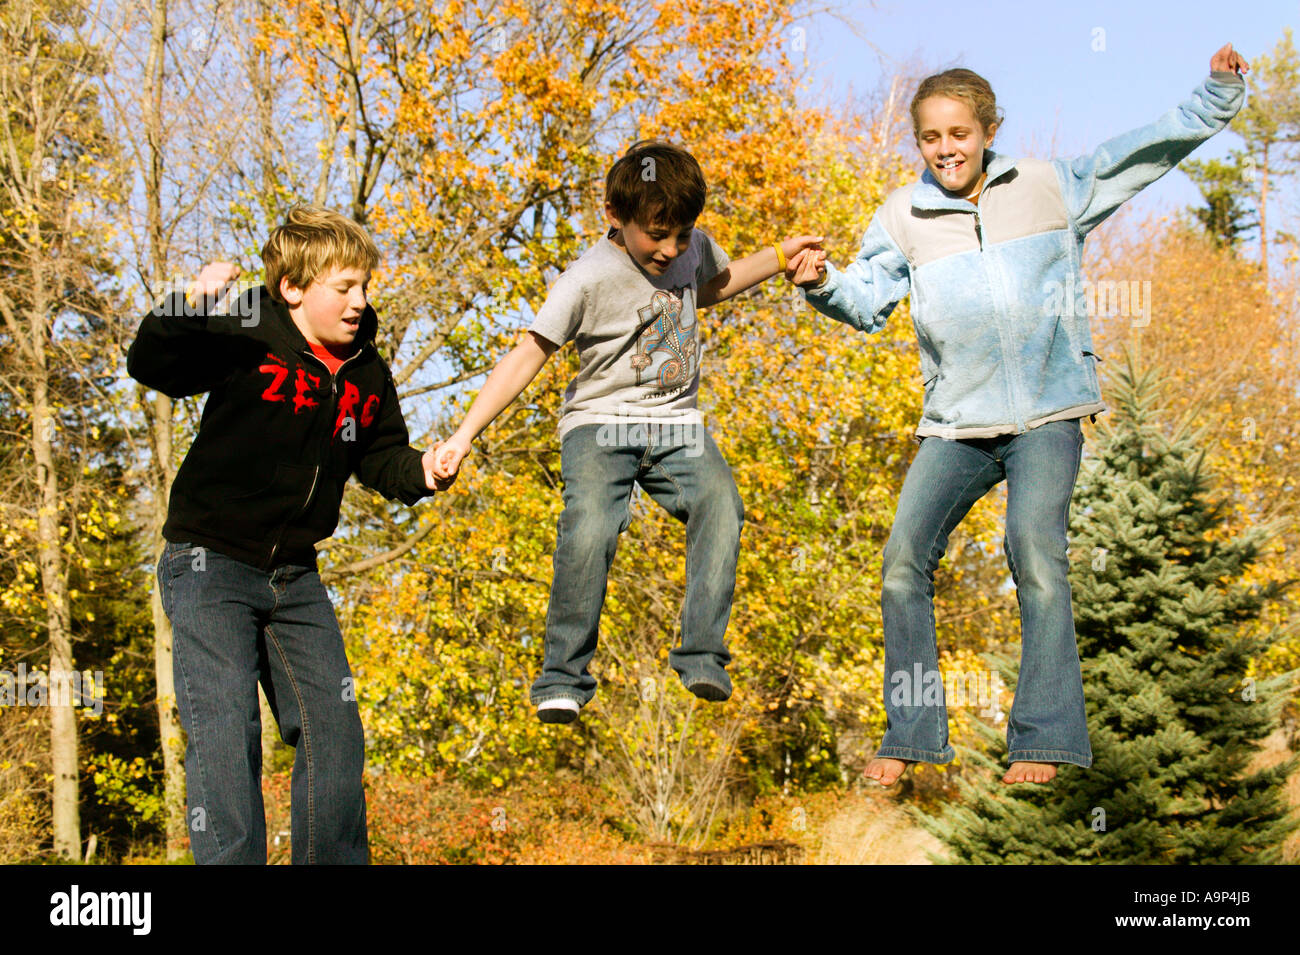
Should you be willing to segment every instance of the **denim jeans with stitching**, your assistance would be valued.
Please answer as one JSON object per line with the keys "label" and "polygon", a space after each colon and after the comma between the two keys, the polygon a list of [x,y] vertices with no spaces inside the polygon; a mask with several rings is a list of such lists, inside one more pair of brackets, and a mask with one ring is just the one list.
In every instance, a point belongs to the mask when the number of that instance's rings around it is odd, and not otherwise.
{"label": "denim jeans with stitching", "polygon": [[1022,644],[1019,675],[1007,729],[1008,759],[1091,765],[1080,665],[1075,635],[1067,555],[1068,510],[1080,463],[1083,435],[1078,419],[1051,421],[1021,434],[979,439],[923,438],[906,477],[884,556],[882,583],[887,729],[876,756],[946,764],[956,755],[948,740],[948,723],[942,683],[935,678],[936,694],[901,693],[922,682],[912,676],[938,671],[933,576],[953,530],[976,502],[1005,478],[1008,492],[1004,545],[1019,602]]}
{"label": "denim jeans with stitching", "polygon": [[162,606],[172,624],[176,694],[181,721],[186,732],[187,820],[192,851],[197,864],[264,864],[267,858],[266,829],[261,786],[261,721],[257,685],[261,682],[284,741],[296,749],[291,782],[291,857],[294,864],[365,864],[369,860],[363,783],[364,739],[352,678],[335,612],[315,567],[281,565],[268,573],[206,548],[168,541],[157,566]]}
{"label": "denim jeans with stitching", "polygon": [[585,424],[567,431],[560,445],[564,508],[558,521],[543,668],[530,690],[533,704],[563,696],[584,705],[594,697],[596,682],[587,667],[596,650],[598,626],[618,538],[630,523],[630,498],[636,485],[686,526],[686,586],[681,618],[681,643],[670,651],[669,661],[686,687],[703,681],[729,694],[733,688],[725,668],[731,659],[724,640],[731,608],[744,512],[730,469],[703,425],[653,426]]}

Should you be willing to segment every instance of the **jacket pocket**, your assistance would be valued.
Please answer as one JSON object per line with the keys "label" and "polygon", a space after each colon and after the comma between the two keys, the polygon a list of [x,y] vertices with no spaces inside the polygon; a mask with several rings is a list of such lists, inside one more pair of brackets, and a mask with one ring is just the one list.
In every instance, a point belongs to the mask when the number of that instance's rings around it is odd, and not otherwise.
{"label": "jacket pocket", "polygon": [[220,518],[228,528],[244,539],[260,540],[276,532],[277,528],[301,513],[306,506],[317,476],[317,468],[310,466],[278,463],[270,482],[254,490],[228,497],[220,502],[221,512]]}
{"label": "jacket pocket", "polygon": [[[297,487],[301,485],[304,492],[310,483],[316,469],[312,466],[284,464],[280,463],[275,466],[274,472],[269,482],[253,490],[226,497],[224,503],[233,503],[257,499],[267,499],[271,500],[292,498]],[[305,502],[305,492],[304,499],[299,501],[299,505]]]}

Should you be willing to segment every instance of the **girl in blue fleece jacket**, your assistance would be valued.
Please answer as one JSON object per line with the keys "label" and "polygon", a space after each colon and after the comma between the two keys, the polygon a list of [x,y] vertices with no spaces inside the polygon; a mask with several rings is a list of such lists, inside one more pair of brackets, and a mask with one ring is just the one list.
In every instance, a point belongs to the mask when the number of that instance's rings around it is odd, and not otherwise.
{"label": "girl in blue fleece jacket", "polygon": [[[939,683],[932,578],[952,531],[978,499],[1005,479],[1008,485],[1005,547],[1020,606],[1023,645],[1019,681],[1007,728],[1009,768],[1003,782],[1048,782],[1060,763],[1092,765],[1067,572],[1067,515],[1083,444],[1081,418],[1103,411],[1080,268],[1084,237],[1125,201],[1169,170],[1230,121],[1243,103],[1245,62],[1228,44],[1213,55],[1210,75],[1187,100],[1153,123],[1105,142],[1090,155],[1068,160],[1012,159],[989,149],[1001,119],[987,81],[967,69],[950,70],[923,80],[911,104],[914,131],[926,168],[920,180],[894,191],[873,216],[856,259],[841,272],[813,248],[792,257],[785,272],[817,310],[864,332],[879,331],[900,299],[911,293],[924,391],[918,450],[905,480],[883,562],[882,586],[887,732],[865,774],[887,787],[913,762],[949,763],[948,721]],[[1134,322],[1144,324],[1146,302],[1134,302]]]}

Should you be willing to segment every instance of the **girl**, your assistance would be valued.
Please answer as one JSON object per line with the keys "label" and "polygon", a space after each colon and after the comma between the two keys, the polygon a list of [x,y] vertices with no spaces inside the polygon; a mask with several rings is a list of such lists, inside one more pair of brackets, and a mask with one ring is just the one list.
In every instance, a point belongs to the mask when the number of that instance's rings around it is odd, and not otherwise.
{"label": "girl", "polygon": [[1084,237],[1126,200],[1157,179],[1230,121],[1243,103],[1246,62],[1227,44],[1211,57],[1211,76],[1183,103],[1154,123],[1107,141],[1089,157],[1048,161],[1010,158],[989,149],[1001,121],[990,84],[970,70],[954,69],[924,79],[911,104],[914,133],[926,167],[921,180],[894,191],[874,215],[856,260],[841,272],[813,248],[792,257],[785,272],[820,312],[865,332],[878,331],[910,290],[924,385],[923,415],[915,435],[921,444],[906,477],[883,560],[882,607],[885,647],[887,732],[865,775],[888,787],[912,761],[946,763],[954,759],[943,700],[915,699],[916,676],[938,672],[932,577],[952,531],[976,501],[1005,478],[1009,487],[1004,547],[1017,590],[1023,638],[1020,675],[1007,729],[1009,767],[1003,782],[1048,782],[1060,763],[1092,765],[1067,571],[1067,512],[1082,452],[1081,418],[1103,411],[1079,269]]}

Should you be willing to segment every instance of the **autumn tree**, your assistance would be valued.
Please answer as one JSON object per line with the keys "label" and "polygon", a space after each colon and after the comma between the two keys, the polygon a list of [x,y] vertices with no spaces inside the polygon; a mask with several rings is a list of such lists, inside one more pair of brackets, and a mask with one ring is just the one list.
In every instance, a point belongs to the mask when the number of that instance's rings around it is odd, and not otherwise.
{"label": "autumn tree", "polygon": [[[239,40],[232,41],[232,21],[181,0],[122,0],[107,8],[94,26],[106,39],[115,69],[101,78],[99,87],[106,127],[119,145],[131,187],[120,211],[116,247],[132,280],[134,308],[115,326],[117,353],[122,354],[134,335],[139,315],[165,294],[185,285],[187,275],[221,254],[222,188],[229,181],[229,165],[243,142],[233,118],[244,114],[238,89],[230,90],[221,79],[239,59]],[[114,393],[117,416],[134,459],[129,474],[136,476],[136,506],[147,533],[148,562],[162,550],[168,498],[177,467],[177,440],[194,426],[177,420],[177,402],[134,383],[129,390]],[[177,859],[187,850],[182,733],[175,700],[171,629],[154,586],[149,595],[154,634],[152,679],[159,736],[164,810],[162,821],[169,858]]]}
{"label": "autumn tree", "polygon": [[1245,171],[1247,184],[1252,185],[1260,232],[1260,263],[1267,275],[1269,269],[1268,254],[1268,212],[1271,193],[1278,179],[1293,173],[1294,156],[1286,150],[1300,141],[1300,71],[1291,31],[1289,27],[1270,53],[1263,53],[1251,59],[1250,93],[1246,103],[1229,127],[1243,138],[1249,162]]}
{"label": "autumn tree", "polygon": [[[576,728],[562,736],[537,724],[525,697],[540,659],[555,521],[560,506],[554,425],[564,384],[575,371],[571,352],[561,352],[517,403],[483,435],[456,488],[436,513],[440,533],[350,587],[345,621],[354,643],[375,758],[405,772],[445,767],[495,786],[527,772],[572,768],[606,779],[629,799],[633,820],[648,835],[694,841],[706,834],[718,794],[841,784],[873,728],[880,729],[879,556],[914,443],[909,432],[919,414],[915,345],[905,305],[882,336],[863,338],[800,307],[790,289],[774,281],[705,315],[710,358],[700,405],[747,501],[747,517],[730,639],[736,657],[737,693],[723,709],[698,706],[681,690],[664,660],[677,632],[684,582],[680,524],[638,498],[611,575],[596,663],[602,689]],[[685,143],[702,162],[711,195],[700,224],[737,257],[793,232],[824,230],[837,254],[852,255],[873,209],[906,172],[903,162],[888,155],[898,117],[836,125],[793,105],[792,24],[775,9],[684,5],[662,10],[658,28],[633,52],[638,109],[626,121],[625,131],[573,173],[564,205],[548,204],[535,240],[540,251],[520,264],[556,263],[545,272],[503,272],[515,289],[494,301],[477,336],[451,339],[457,370],[492,361],[528,316],[510,307],[522,297],[533,311],[542,302],[545,282],[602,228],[600,179],[582,177],[582,169],[601,171],[634,139],[658,134]],[[692,51],[683,72],[666,76],[652,68],[659,45]],[[539,49],[533,53],[560,89],[569,76]]]}
{"label": "autumn tree", "polygon": [[111,375],[111,354],[105,354],[103,333],[112,303],[104,289],[113,270],[104,253],[104,235],[91,224],[103,196],[113,194],[112,146],[104,136],[94,84],[103,64],[100,51],[75,38],[88,15],[79,4],[55,0],[0,8],[0,87],[6,115],[0,141],[0,215],[5,220],[0,247],[0,311],[6,340],[3,384],[9,435],[21,435],[22,477],[18,494],[4,502],[6,530],[23,540],[19,552],[35,555],[34,567],[22,561],[16,569],[31,581],[32,621],[48,665],[53,841],[57,855],[80,857],[79,763],[77,717],[73,693],[74,598],[68,574],[81,558],[78,544],[92,522],[94,483],[85,479],[95,454],[96,402]]}

